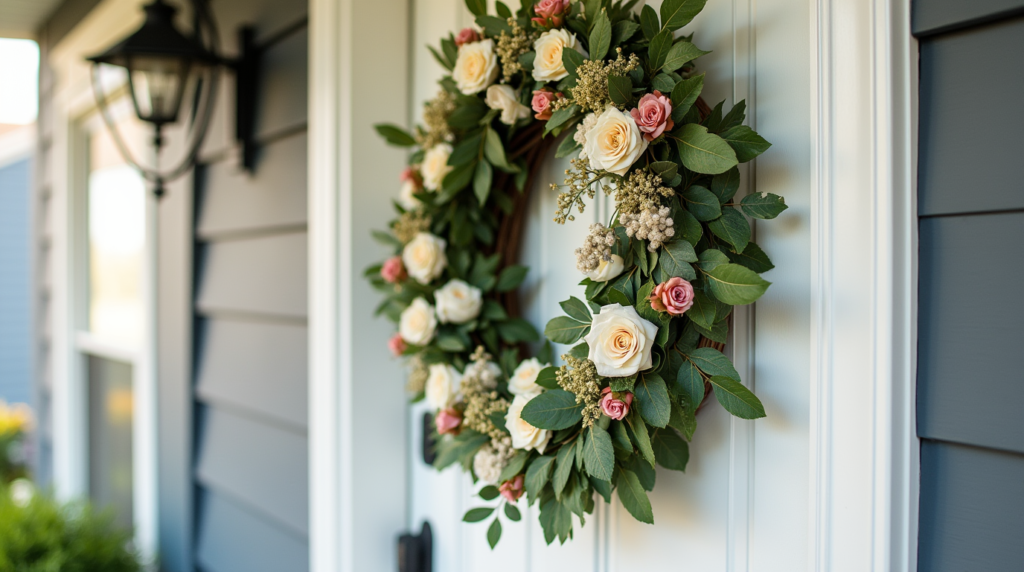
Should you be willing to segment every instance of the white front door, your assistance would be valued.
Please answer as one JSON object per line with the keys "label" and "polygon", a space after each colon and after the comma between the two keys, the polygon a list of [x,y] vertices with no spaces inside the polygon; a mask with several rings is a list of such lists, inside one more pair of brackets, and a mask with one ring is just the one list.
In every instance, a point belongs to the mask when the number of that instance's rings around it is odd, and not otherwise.
{"label": "white front door", "polygon": [[[467,509],[488,504],[475,496],[476,488],[458,466],[439,473],[422,461],[421,450],[424,406],[412,407],[410,529],[417,531],[424,520],[433,528],[434,571],[443,572],[628,572],[755,570],[802,570],[806,565],[807,503],[805,483],[807,474],[805,419],[781,415],[772,420],[772,407],[783,414],[781,404],[768,400],[769,419],[753,422],[734,419],[713,402],[701,410],[686,473],[657,469],[657,484],[650,496],[656,524],[652,526],[634,521],[614,496],[609,506],[599,500],[594,514],[566,545],[546,546],[535,508],[523,507],[523,521],[511,524],[504,517],[501,543],[492,552],[486,541],[487,520],[472,525],[460,522]],[[600,198],[573,222],[560,226],[553,222],[557,196],[547,188],[551,182],[560,183],[568,161],[550,157],[531,197],[521,262],[531,268],[521,293],[525,315],[538,329],[561,312],[557,302],[583,294],[573,252],[594,222],[608,223],[608,203]],[[753,1],[709,0],[705,10],[683,33],[696,32],[694,43],[714,52],[698,60],[698,70],[706,73],[704,97],[712,105],[724,99],[727,106],[746,98],[752,122],[755,75]],[[460,0],[414,0],[413,5],[413,118],[420,118],[422,102],[436,93],[441,72],[424,45],[436,45],[442,36],[472,24],[472,18]],[[737,308],[729,352],[746,383],[753,382],[754,337],[775,337],[776,342],[803,344],[804,324],[761,325],[755,328],[752,309]],[[789,473],[793,479],[766,493],[759,505],[780,509],[754,522],[755,465],[767,463],[769,487]],[[808,36],[808,21],[802,17],[772,22],[772,34],[797,34],[787,40],[790,44]],[[755,422],[769,429],[764,453],[754,450]],[[751,191],[756,168],[744,164],[742,193]],[[763,537],[785,537],[785,542],[771,546],[754,542],[755,532]],[[785,341],[776,336],[791,326],[797,338]],[[788,197],[792,194],[762,183],[762,188]],[[798,378],[789,377],[796,385],[784,390],[800,392]],[[647,1],[657,10],[661,0]],[[790,88],[805,90],[805,83]]]}

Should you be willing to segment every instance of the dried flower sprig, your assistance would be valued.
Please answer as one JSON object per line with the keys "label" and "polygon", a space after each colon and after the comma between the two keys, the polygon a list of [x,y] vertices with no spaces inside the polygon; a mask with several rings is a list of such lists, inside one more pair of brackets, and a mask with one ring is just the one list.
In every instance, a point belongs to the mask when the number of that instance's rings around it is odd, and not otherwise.
{"label": "dried flower sprig", "polygon": [[454,142],[454,134],[448,124],[448,119],[456,107],[456,100],[455,96],[442,88],[435,97],[424,105],[423,121],[426,129],[417,129],[416,141],[422,149],[428,149],[439,143]]}
{"label": "dried flower sprig", "polygon": [[432,223],[431,216],[421,211],[409,211],[401,214],[397,220],[392,225],[392,230],[395,237],[404,244],[406,244],[414,239],[419,232],[428,232]]}
{"label": "dried flower sprig", "polygon": [[648,250],[654,252],[674,236],[674,221],[670,216],[671,210],[666,205],[659,208],[651,207],[643,210],[639,215],[622,212],[619,216],[619,222],[624,226],[629,237],[635,236],[640,239],[649,241]]}
{"label": "dried flower sprig", "polygon": [[567,363],[556,372],[556,378],[560,387],[564,390],[574,394],[576,398],[576,403],[584,405],[582,413],[584,429],[590,427],[601,415],[600,402],[601,396],[600,377],[593,362],[587,359],[579,359],[567,354],[560,356]]}
{"label": "dried flower sprig", "polygon": [[647,209],[660,207],[662,203],[662,197],[667,198],[672,196],[675,192],[670,188],[662,186],[662,181],[661,177],[645,170],[638,169],[634,171],[626,178],[618,182],[614,197],[618,210],[622,213],[638,214]]}
{"label": "dried flower sprig", "polygon": [[624,57],[621,48],[616,48],[617,56],[615,60],[606,64],[603,60],[586,60],[577,68],[576,72],[578,77],[576,86],[571,89],[572,101],[555,102],[556,110],[574,103],[584,110],[599,113],[612,103],[608,87],[608,75],[625,76],[640,65],[640,59],[634,54],[630,54],[628,58]]}
{"label": "dried flower sprig", "polygon": [[577,268],[581,273],[586,274],[597,269],[602,260],[607,261],[611,259],[611,248],[616,242],[615,232],[599,223],[594,223],[589,228],[589,233],[581,247],[575,250],[577,261]]}
{"label": "dried flower sprig", "polygon": [[507,83],[518,73],[524,70],[519,60],[520,56],[532,49],[535,34],[528,32],[518,24],[517,19],[509,17],[506,21],[511,29],[511,33],[503,31],[497,39],[496,52],[502,65],[503,79]]}
{"label": "dried flower sprig", "polygon": [[[560,224],[576,219],[571,210],[575,207],[581,215],[585,209],[583,198],[584,194],[592,200],[596,194],[596,185],[606,174],[589,168],[589,160],[578,158],[571,160],[572,169],[565,169],[565,177],[564,184],[569,190],[560,193],[557,200],[557,208],[554,221]],[[559,191],[561,187],[552,183],[550,188],[554,191]]]}

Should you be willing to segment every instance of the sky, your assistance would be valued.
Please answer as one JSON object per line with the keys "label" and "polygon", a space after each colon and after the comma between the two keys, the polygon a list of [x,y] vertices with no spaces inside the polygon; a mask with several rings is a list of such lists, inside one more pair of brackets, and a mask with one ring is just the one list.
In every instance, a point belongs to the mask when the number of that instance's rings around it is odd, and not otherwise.
{"label": "sky", "polygon": [[27,124],[35,121],[37,113],[39,51],[36,42],[28,40],[0,38],[0,124]]}

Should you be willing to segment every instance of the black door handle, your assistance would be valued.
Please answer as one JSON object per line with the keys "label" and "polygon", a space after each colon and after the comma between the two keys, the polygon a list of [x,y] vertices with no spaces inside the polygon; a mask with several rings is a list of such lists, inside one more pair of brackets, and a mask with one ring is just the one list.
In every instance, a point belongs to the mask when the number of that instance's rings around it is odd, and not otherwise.
{"label": "black door handle", "polygon": [[401,535],[399,539],[398,553],[399,572],[432,572],[432,535],[431,528],[428,522],[424,522],[419,535],[408,533]]}
{"label": "black door handle", "polygon": [[422,460],[428,465],[432,465],[436,457],[436,448],[435,429],[434,416],[429,412],[425,412],[422,419]]}

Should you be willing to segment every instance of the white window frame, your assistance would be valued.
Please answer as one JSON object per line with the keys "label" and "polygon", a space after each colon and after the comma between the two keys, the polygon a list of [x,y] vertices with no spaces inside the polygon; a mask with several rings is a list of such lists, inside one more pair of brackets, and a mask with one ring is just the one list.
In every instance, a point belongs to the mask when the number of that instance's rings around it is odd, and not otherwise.
{"label": "white window frame", "polygon": [[[88,497],[88,395],[84,368],[86,354],[128,362],[133,366],[133,520],[135,528],[135,545],[147,563],[156,556],[158,524],[157,503],[157,386],[155,362],[156,268],[156,202],[147,194],[145,265],[143,281],[144,338],[134,352],[83,331],[87,300],[84,294],[88,276],[85,263],[87,206],[87,141],[84,124],[97,110],[91,83],[91,67],[84,58],[104,50],[114,40],[133,31],[141,22],[140,0],[103,0],[58,44],[53,47],[47,59],[56,81],[53,90],[53,125],[50,209],[52,224],[51,358],[53,367],[52,401],[54,474],[53,483],[57,497],[67,500]],[[124,87],[112,85],[114,92]]]}

